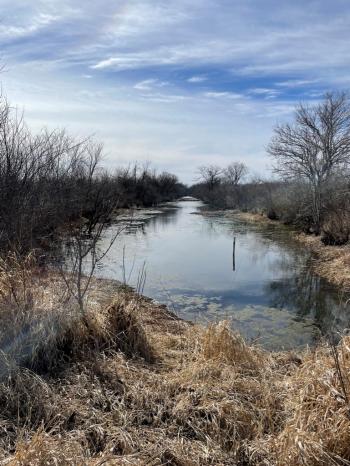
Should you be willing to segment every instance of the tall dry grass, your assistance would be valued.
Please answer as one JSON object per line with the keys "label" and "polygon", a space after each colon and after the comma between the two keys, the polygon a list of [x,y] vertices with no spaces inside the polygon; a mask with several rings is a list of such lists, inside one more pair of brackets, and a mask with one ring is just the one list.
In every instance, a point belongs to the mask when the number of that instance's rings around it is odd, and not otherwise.
{"label": "tall dry grass", "polygon": [[[59,277],[42,276],[33,267],[32,276],[27,268],[25,276],[26,291],[16,294],[20,307],[11,309],[14,326],[13,335],[33,318],[35,325],[31,337],[41,335],[42,339],[29,359],[2,352],[2,367],[8,366],[0,381],[0,464],[16,465],[195,465],[259,465],[263,466],[326,465],[350,465],[350,378],[350,337],[344,337],[336,348],[326,344],[300,354],[267,352],[258,347],[250,346],[224,322],[204,328],[181,321],[163,307],[120,287],[111,303],[97,295],[106,284],[96,281],[95,295],[83,324],[75,319],[74,304],[65,315],[59,291]],[[3,267],[1,311],[5,315],[4,303],[13,303],[11,287],[23,285],[20,273],[7,277]],[[63,312],[56,334],[51,326],[49,339],[38,321]],[[110,293],[116,291],[115,285],[105,289]]]}

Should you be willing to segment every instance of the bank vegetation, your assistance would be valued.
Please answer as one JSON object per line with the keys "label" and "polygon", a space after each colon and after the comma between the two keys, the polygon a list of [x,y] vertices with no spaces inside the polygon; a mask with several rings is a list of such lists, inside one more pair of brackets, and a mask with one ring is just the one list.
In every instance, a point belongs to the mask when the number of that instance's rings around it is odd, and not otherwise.
{"label": "bank vegetation", "polygon": [[329,245],[339,245],[346,244],[350,237],[350,118],[350,105],[349,96],[345,93],[328,93],[322,102],[311,105],[298,104],[292,122],[276,126],[273,137],[267,148],[275,174],[274,180],[266,180],[255,178],[247,179],[247,169],[243,163],[236,162],[225,168],[213,165],[200,167],[198,183],[191,187],[192,194],[202,199],[214,208],[237,209],[244,211],[264,213],[270,219],[279,220],[304,232],[320,236],[323,243]]}

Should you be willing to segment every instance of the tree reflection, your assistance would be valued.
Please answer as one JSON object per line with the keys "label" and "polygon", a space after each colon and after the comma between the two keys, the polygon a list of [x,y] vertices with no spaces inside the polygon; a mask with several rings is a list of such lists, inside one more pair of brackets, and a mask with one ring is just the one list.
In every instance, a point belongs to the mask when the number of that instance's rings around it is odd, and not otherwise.
{"label": "tree reflection", "polygon": [[172,224],[176,224],[178,220],[177,217],[179,213],[179,209],[176,207],[172,207],[168,206],[159,210],[153,214],[152,211],[146,210],[144,209],[130,217],[125,219],[120,220],[116,219],[116,225],[125,224],[124,233],[130,235],[141,234],[146,235],[150,231],[154,232],[161,227],[162,228],[166,227]]}
{"label": "tree reflection", "polygon": [[322,335],[328,335],[338,331],[349,325],[349,307],[346,303],[346,299],[340,295],[336,290],[323,279],[313,273],[310,267],[305,266],[295,270],[294,275],[281,279],[272,281],[266,285],[265,290],[269,297],[269,303],[271,307],[289,310],[294,313],[297,320],[312,319],[316,327]]}

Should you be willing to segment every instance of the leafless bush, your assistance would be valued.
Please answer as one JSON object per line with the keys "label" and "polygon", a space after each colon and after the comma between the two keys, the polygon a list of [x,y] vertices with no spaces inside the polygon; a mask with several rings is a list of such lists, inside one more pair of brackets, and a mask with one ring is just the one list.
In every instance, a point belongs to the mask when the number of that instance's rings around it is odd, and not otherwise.
{"label": "leafless bush", "polygon": [[321,237],[323,243],[327,245],[342,245],[348,242],[350,238],[350,214],[349,210],[347,206],[342,209],[339,206],[326,213],[322,226],[322,230]]}

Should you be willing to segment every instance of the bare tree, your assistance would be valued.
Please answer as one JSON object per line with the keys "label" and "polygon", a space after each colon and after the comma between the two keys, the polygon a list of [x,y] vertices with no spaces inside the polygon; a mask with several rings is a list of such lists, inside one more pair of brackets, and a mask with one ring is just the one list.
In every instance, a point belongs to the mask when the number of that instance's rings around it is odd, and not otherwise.
{"label": "bare tree", "polygon": [[220,184],[221,180],[222,170],[219,166],[215,165],[210,165],[206,166],[202,166],[198,168],[199,178],[202,181],[207,184],[209,191],[213,191],[214,188]]}
{"label": "bare tree", "polygon": [[325,185],[336,172],[342,169],[347,169],[350,162],[350,106],[349,97],[344,93],[328,93],[320,104],[309,106],[301,104],[296,109],[294,123],[276,126],[274,136],[267,149],[268,153],[276,160],[275,171],[287,179],[306,179],[310,186],[312,215],[315,231],[320,232],[322,217],[322,192]]}
{"label": "bare tree", "polygon": [[247,175],[248,171],[248,170],[245,164],[241,162],[232,162],[224,171],[224,177],[226,182],[232,186],[236,186],[239,184],[243,177]]}
{"label": "bare tree", "polygon": [[115,214],[118,206],[118,201],[110,184],[108,175],[98,170],[98,164],[101,158],[102,150],[102,145],[88,141],[84,146],[84,153],[83,162],[80,166],[80,177],[76,181],[80,188],[76,201],[80,203],[80,215],[78,219],[74,219],[66,224],[66,228],[68,235],[66,263],[61,268],[61,274],[66,284],[69,294],[75,298],[83,315],[85,311],[85,299],[97,266],[107,254],[120,232],[118,228],[107,246],[103,249],[99,248],[99,243],[106,228]]}

